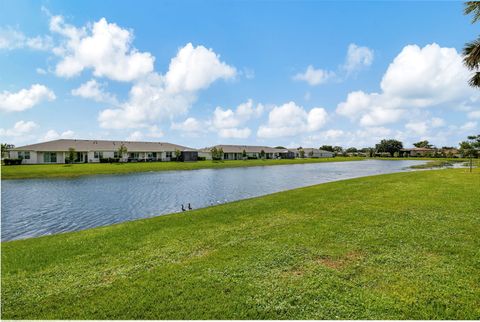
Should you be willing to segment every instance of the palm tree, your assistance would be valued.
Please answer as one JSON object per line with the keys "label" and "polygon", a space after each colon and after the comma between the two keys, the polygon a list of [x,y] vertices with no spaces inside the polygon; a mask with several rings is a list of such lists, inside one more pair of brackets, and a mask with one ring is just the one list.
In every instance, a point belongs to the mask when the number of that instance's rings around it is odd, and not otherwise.
{"label": "palm tree", "polygon": [[[469,79],[469,85],[473,87],[480,87],[480,72],[478,71],[480,68],[480,37],[475,40],[466,44],[463,50],[464,59],[464,63],[466,67],[470,70],[474,72],[473,76]],[[480,20],[480,2],[472,1],[465,2],[464,15],[473,14],[472,23],[475,23]]]}

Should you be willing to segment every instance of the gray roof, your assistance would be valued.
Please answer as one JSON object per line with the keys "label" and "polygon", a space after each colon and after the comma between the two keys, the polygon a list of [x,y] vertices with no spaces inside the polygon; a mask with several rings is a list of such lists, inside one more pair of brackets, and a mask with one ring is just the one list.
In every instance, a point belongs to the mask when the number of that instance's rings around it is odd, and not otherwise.
{"label": "gray roof", "polygon": [[238,145],[215,145],[217,146],[208,147],[201,149],[197,150],[200,152],[209,152],[215,147],[218,149],[222,149],[224,153],[243,153],[244,149],[247,153],[259,153],[263,150],[266,153],[287,153],[289,149],[279,149],[266,146],[258,146]]}
{"label": "gray roof", "polygon": [[[319,149],[313,148],[302,148],[305,153],[306,154],[307,154],[313,151],[313,152],[320,153],[329,153],[333,154],[333,152]],[[298,149],[296,148],[292,148],[294,149],[288,149],[293,152],[298,152]]]}
{"label": "gray roof", "polygon": [[187,147],[164,142],[148,142],[126,141],[93,140],[65,139],[57,140],[34,144],[18,147],[12,150],[23,151],[41,151],[58,152],[67,151],[71,148],[73,148],[77,151],[117,151],[123,143],[129,152],[160,152],[180,150],[181,151],[197,151]]}

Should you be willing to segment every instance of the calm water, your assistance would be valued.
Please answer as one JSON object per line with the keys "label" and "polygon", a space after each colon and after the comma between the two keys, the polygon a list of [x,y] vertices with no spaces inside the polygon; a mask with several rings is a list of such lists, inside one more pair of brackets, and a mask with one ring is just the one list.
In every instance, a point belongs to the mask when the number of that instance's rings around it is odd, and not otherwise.
{"label": "calm water", "polygon": [[1,195],[2,214],[1,223],[2,241],[25,238],[78,230],[181,211],[181,204],[191,203],[193,209],[310,185],[344,179],[371,175],[405,171],[409,171],[408,167],[415,164],[422,164],[426,161],[391,161],[369,160],[352,162],[324,163],[240,168],[155,172],[108,176],[96,176],[73,179],[46,179],[8,180],[2,181]]}

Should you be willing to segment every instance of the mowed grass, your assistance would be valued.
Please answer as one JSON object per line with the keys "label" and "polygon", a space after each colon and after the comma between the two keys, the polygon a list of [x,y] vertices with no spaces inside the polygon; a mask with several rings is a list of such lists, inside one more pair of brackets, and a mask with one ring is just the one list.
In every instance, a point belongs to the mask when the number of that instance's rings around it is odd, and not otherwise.
{"label": "mowed grass", "polygon": [[2,319],[480,319],[480,170],[468,173],[466,169],[448,169],[383,175],[329,183],[193,211],[67,234],[2,243]]}
{"label": "mowed grass", "polygon": [[191,170],[209,168],[218,168],[239,167],[260,166],[281,165],[311,163],[326,162],[356,161],[366,159],[361,157],[337,157],[333,158],[318,158],[267,160],[242,160],[220,161],[177,162],[149,162],[127,163],[97,163],[75,164],[53,164],[33,165],[1,166],[1,179],[53,178],[61,178],[76,177],[88,175],[111,174],[122,174],[136,172],[163,171],[174,170]]}

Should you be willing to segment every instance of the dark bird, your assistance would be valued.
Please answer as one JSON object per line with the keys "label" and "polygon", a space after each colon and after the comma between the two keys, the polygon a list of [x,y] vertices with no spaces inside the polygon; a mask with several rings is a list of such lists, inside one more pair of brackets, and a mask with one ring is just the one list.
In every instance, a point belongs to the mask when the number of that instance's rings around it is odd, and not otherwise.
{"label": "dark bird", "polygon": [[183,203],[181,206],[181,210],[184,211],[186,211],[186,208],[185,210]]}
{"label": "dark bird", "polygon": [[191,210],[192,210],[192,208],[189,202],[188,205],[188,209]]}

